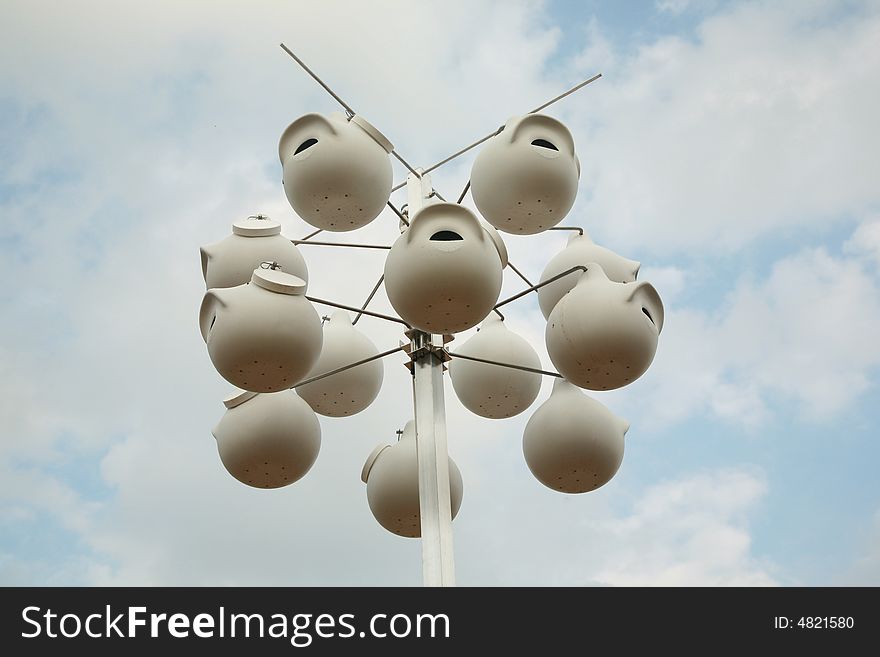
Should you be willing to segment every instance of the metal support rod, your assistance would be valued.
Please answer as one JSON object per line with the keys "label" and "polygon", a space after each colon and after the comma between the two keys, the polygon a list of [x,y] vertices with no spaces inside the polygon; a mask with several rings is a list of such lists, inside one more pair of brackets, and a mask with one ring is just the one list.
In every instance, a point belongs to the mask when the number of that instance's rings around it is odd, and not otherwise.
{"label": "metal support rod", "polygon": [[[446,158],[423,170],[422,174],[427,174],[470,150],[475,147],[483,143],[500,132],[504,126],[454,153]],[[536,113],[540,111],[600,78],[603,74],[599,73],[586,80],[530,111],[528,114]],[[401,188],[407,183],[403,182],[393,187],[392,192]]]}
{"label": "metal support rod", "polygon": [[457,204],[461,204],[469,189],[471,184],[470,180],[468,180],[465,186],[458,199]]}
{"label": "metal support rod", "polygon": [[402,212],[395,207],[389,200],[387,204],[394,212],[405,225],[409,227],[409,222]]}
{"label": "metal support rod", "polygon": [[527,285],[531,286],[534,284],[530,280],[517,269],[509,259],[508,262],[508,267],[518,275]]}
{"label": "metal support rod", "polygon": [[529,114],[536,113],[575,92],[603,76],[600,72],[592,77],[576,85],[570,89],[557,96],[534,109],[529,112]]}
{"label": "metal support rod", "polygon": [[302,244],[318,246],[329,246],[354,248],[371,249],[390,250],[392,246],[380,245],[376,245],[357,243],[345,243],[318,241],[292,240],[290,241],[295,245]]}
{"label": "metal support rod", "polygon": [[[443,379],[443,362],[436,352],[442,349],[443,337],[416,330],[408,333],[412,341],[414,409],[417,445],[423,581],[425,586],[454,586],[453,538]],[[412,217],[422,207],[432,191],[430,177],[419,171],[419,175],[410,175],[407,180],[409,212]]]}
{"label": "metal support rod", "polygon": [[384,274],[382,274],[372,289],[369,295],[363,304],[360,311],[356,316],[352,322],[352,325],[356,325],[363,313],[363,312],[369,304],[382,284],[384,280]]}
{"label": "metal support rod", "polygon": [[399,318],[366,310],[363,308],[353,307],[306,295],[305,298],[313,303],[334,307],[383,319],[402,324],[408,329],[412,328],[410,324]]}
{"label": "metal support rod", "polygon": [[296,384],[293,388],[297,388],[322,379],[342,372],[372,361],[382,358],[400,351],[403,351],[406,347],[401,346],[392,349],[338,368],[322,374],[307,379]]}
{"label": "metal support rod", "polygon": [[577,231],[580,235],[584,235],[584,228],[577,226],[557,226],[546,229],[552,231]]}
{"label": "metal support rod", "polygon": [[290,240],[295,243],[299,243],[304,242],[321,233],[324,232],[323,229],[319,229],[298,240]]}
{"label": "metal support rod", "polygon": [[488,140],[500,133],[503,129],[504,126],[500,126],[497,130],[489,134],[488,134],[444,159],[436,163],[424,171],[428,172],[432,171],[465,153]]}
{"label": "metal support rod", "polygon": [[[350,119],[357,113],[322,80],[294,53],[284,43],[280,43],[280,47],[299,64],[302,69],[308,74],[338,102],[346,111]],[[395,150],[391,154],[395,156],[409,171],[418,176],[422,176]]]}
{"label": "metal support rod", "polygon": [[496,304],[494,308],[500,307],[518,299],[551,283],[578,270],[584,271],[584,272],[588,270],[587,266],[579,265],[571,268],[536,285],[533,285],[527,289],[503,301]]}
{"label": "metal support rod", "polygon": [[344,101],[331,89],[295,54],[282,42],[279,46],[298,63],[304,70],[307,73],[335,99],[350,115],[356,114],[352,108]]}
{"label": "metal support rod", "polygon": [[[469,145],[444,159],[425,170],[425,174],[456,158],[498,134],[503,128],[503,126],[494,132]],[[405,181],[392,187],[392,192],[406,186],[407,182]]]}
{"label": "metal support rod", "polygon": [[416,177],[421,177],[421,174],[417,172],[417,170],[412,167],[401,155],[395,151],[392,151],[392,155],[406,167],[412,174],[418,176]]}
{"label": "metal support rod", "polygon": [[457,358],[509,368],[534,373],[561,378],[564,378],[561,374],[554,372],[507,363],[504,363],[492,360],[469,356],[453,352],[447,352],[453,359]]}

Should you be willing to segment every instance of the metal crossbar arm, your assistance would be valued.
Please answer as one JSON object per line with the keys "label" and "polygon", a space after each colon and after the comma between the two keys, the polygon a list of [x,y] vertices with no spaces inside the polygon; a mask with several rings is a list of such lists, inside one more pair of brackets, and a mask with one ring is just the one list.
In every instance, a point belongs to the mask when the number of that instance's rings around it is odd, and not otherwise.
{"label": "metal crossbar arm", "polygon": [[446,352],[453,358],[459,358],[472,361],[525,371],[538,374],[560,378],[563,378],[561,374],[554,372],[507,363],[504,363],[492,360],[469,356],[453,352]]}
{"label": "metal crossbar arm", "polygon": [[369,304],[384,281],[384,274],[382,274],[375,285],[367,298],[363,304],[360,311],[352,322],[352,325],[356,325],[363,313],[363,312]]}
{"label": "metal crossbar arm", "polygon": [[518,275],[527,285],[531,286],[534,284],[512,264],[508,259],[508,267]]}
{"label": "metal crossbar arm", "polygon": [[322,87],[352,116],[357,113],[331,89],[294,53],[282,42],[279,46],[298,63],[303,69],[307,73]]}
{"label": "metal crossbar arm", "polygon": [[599,73],[582,82],[545,103],[530,111],[529,114],[536,113],[575,92],[603,76]]}
{"label": "metal crossbar arm", "polygon": [[373,249],[390,250],[391,246],[354,243],[345,243],[331,242],[317,241],[295,240],[291,240],[292,243],[296,245],[303,244],[307,245],[324,246],[349,247],[354,248]]}
{"label": "metal crossbar arm", "polygon": [[[485,136],[433,165],[423,170],[422,174],[426,174],[436,169],[486,141],[500,132],[503,127]],[[540,111],[600,78],[603,74],[599,73],[586,80],[530,111],[528,114],[536,113]],[[392,188],[392,192],[401,188],[407,183],[403,182]]]}
{"label": "metal crossbar arm", "polygon": [[[305,72],[309,75],[337,101],[346,111],[350,119],[357,113],[305,64],[298,56],[283,43],[279,46],[302,67]],[[422,174],[418,172],[394,149],[391,154],[397,159],[412,173],[420,178]]]}
{"label": "metal crossbar arm", "polygon": [[295,243],[299,243],[304,242],[321,233],[324,232],[323,229],[319,229],[298,240],[290,240]]}
{"label": "metal crossbar arm", "polygon": [[574,226],[557,226],[546,229],[552,231],[577,231],[580,235],[584,235],[584,230],[582,227]]}
{"label": "metal crossbar arm", "polygon": [[310,301],[321,305],[325,305],[371,316],[402,324],[409,329],[413,328],[410,324],[399,318],[367,310],[363,308],[354,307],[306,295],[305,298]]}
{"label": "metal crossbar arm", "polygon": [[419,178],[421,178],[421,173],[414,168],[395,150],[391,154],[399,161],[414,175]]}
{"label": "metal crossbar arm", "polygon": [[578,270],[585,272],[588,270],[586,266],[578,265],[580,266],[575,266],[549,279],[531,287],[503,301],[496,304],[494,308],[496,309],[543,287]]}
{"label": "metal crossbar arm", "polygon": [[403,215],[401,211],[396,208],[389,200],[387,204],[394,212],[405,225],[409,227],[409,222],[407,218]]}
{"label": "metal crossbar arm", "polygon": [[471,184],[469,179],[465,186],[458,199],[457,204],[461,204],[469,189]]}
{"label": "metal crossbar arm", "polygon": [[311,383],[361,365],[404,350],[404,347],[401,346],[358,361],[335,369],[317,376],[305,380],[292,387],[295,388]]}

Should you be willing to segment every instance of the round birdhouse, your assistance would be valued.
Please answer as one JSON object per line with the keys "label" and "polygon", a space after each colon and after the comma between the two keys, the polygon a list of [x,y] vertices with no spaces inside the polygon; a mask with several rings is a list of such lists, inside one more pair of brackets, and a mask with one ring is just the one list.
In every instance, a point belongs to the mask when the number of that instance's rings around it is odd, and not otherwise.
{"label": "round birdhouse", "polygon": [[[483,417],[496,419],[513,417],[527,409],[536,399],[541,387],[541,374],[459,358],[454,358],[449,364],[449,373],[456,394],[464,406],[472,412]],[[457,354],[540,370],[541,364],[538,355],[526,340],[509,330],[497,315],[491,313],[483,322],[479,331],[456,350]]]}
{"label": "round birdhouse", "polygon": [[646,282],[620,283],[609,280],[600,266],[590,262],[573,289],[562,297],[549,316],[545,336],[548,354],[558,371],[574,385],[593,390],[609,390],[624,386],[640,377],[649,367],[654,357],[664,318],[662,301],[653,286]]}
{"label": "round birdhouse", "polygon": [[576,198],[580,168],[571,134],[562,123],[546,115],[531,114],[511,118],[500,132],[488,141],[475,160],[470,176],[472,196],[479,211],[486,220],[501,231],[522,235],[538,233],[558,224],[568,214]]}
{"label": "round birdhouse", "polygon": [[392,168],[389,155],[393,150],[393,145],[369,122],[357,115],[349,119],[337,112],[328,117],[313,113],[301,117],[289,125],[280,139],[279,154],[283,170],[283,185],[288,201],[299,216],[308,223],[323,230],[341,232],[361,228],[375,219],[386,206],[392,186]]}
{"label": "round birdhouse", "polygon": [[[403,537],[416,538],[421,536],[418,469],[415,422],[409,421],[397,444],[378,446],[365,463],[362,473],[362,479],[367,485],[368,502],[375,519],[388,531]],[[453,519],[457,514],[462,501],[463,487],[461,474],[454,462],[449,458],[449,477],[451,512]]]}
{"label": "round birdhouse", "polygon": [[597,489],[609,481],[619,469],[624,454],[624,436],[630,426],[627,422],[615,416],[604,406],[586,395],[565,380],[559,378],[554,384],[551,396],[535,412],[529,420],[524,431],[523,450],[526,462],[533,475],[548,488],[567,493],[582,493]]}
{"label": "round birdhouse", "polygon": [[264,262],[276,262],[282,271],[297,276],[308,284],[308,273],[305,261],[296,246],[288,239],[281,235],[281,224],[263,215],[257,215],[235,221],[232,226],[232,234],[220,241],[201,248],[202,273],[208,289],[235,287],[249,282],[254,270]]}
{"label": "round birdhouse", "polygon": [[273,392],[292,387],[308,373],[321,353],[322,333],[319,315],[304,296],[305,283],[301,278],[277,270],[257,268],[253,271],[251,283],[230,288],[210,289],[204,296],[200,312],[200,328],[214,366],[225,379],[237,387],[254,392]]}
{"label": "round birdhouse", "polygon": [[[316,413],[331,417],[340,417],[353,415],[367,408],[377,397],[383,381],[383,365],[381,359],[377,359],[298,387],[298,395],[309,404]],[[323,344],[319,359],[305,378],[309,379],[370,357],[376,356],[379,352],[372,341],[354,327],[347,312],[337,310],[323,326]]]}
{"label": "round birdhouse", "polygon": [[449,203],[437,203],[424,207],[411,218],[409,227],[394,243],[385,262],[385,285],[388,298],[400,317],[415,327],[431,333],[455,333],[475,326],[487,316],[496,302],[501,289],[503,264],[506,260],[506,250],[496,233],[494,237],[480,223],[471,211],[461,205]]}
{"label": "round birdhouse", "polygon": [[310,407],[290,389],[274,393],[239,392],[224,401],[227,410],[213,432],[222,462],[231,475],[243,483],[256,488],[279,488],[295,482],[307,473],[316,460],[321,445],[321,433],[318,419]]}

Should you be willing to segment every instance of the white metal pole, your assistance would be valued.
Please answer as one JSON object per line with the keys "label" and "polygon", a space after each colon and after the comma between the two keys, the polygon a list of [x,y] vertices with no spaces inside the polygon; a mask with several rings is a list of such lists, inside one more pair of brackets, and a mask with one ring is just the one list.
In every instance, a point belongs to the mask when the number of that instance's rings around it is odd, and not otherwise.
{"label": "white metal pole", "polygon": [[[443,362],[433,351],[434,346],[443,346],[443,336],[414,331],[412,336],[415,359],[413,366],[413,390],[418,460],[423,580],[424,586],[454,586],[453,540],[443,380]],[[413,218],[432,192],[430,177],[410,174],[407,180],[409,217]]]}

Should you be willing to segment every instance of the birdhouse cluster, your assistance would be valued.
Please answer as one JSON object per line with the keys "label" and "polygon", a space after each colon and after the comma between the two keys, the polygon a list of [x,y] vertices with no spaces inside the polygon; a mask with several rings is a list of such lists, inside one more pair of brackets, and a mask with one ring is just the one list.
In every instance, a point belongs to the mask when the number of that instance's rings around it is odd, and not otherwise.
{"label": "birdhouse cluster", "polygon": [[[307,297],[308,272],[303,257],[275,220],[259,215],[234,222],[230,236],[200,250],[206,289],[198,321],[211,360],[220,375],[239,390],[225,402],[227,410],[214,431],[221,460],[233,477],[257,489],[285,486],[304,476],[317,458],[321,437],[317,415],[334,418],[358,414],[378,397],[384,374],[377,346],[354,326],[348,312],[338,311],[324,323]],[[543,365],[533,346],[506,326],[496,309],[509,256],[501,233],[517,236],[535,235],[559,225],[574,207],[581,169],[571,132],[558,120],[539,113],[511,118],[482,148],[474,161],[469,183],[477,213],[460,204],[431,200],[407,218],[383,265],[387,297],[400,319],[424,333],[451,335],[479,326],[479,330],[452,352],[448,368],[454,391],[465,408],[486,419],[506,419],[528,411],[539,398]],[[640,378],[653,361],[664,319],[663,303],[651,283],[636,281],[640,264],[593,242],[583,231],[548,263],[535,290],[546,322],[546,352],[559,375],[548,398],[533,412],[525,427],[522,445],[525,461],[538,481],[557,492],[591,492],[608,482],[621,466],[628,423],[584,392],[618,389]],[[391,142],[361,116],[307,114],[288,125],[279,142],[284,192],[294,212],[307,223],[323,231],[344,232],[360,229],[376,219],[387,205],[392,190]],[[380,524],[398,536],[420,536],[416,425],[409,421],[396,444],[379,446],[369,457],[363,471],[369,507]],[[462,475],[450,459],[451,513],[456,514],[462,501]]]}

